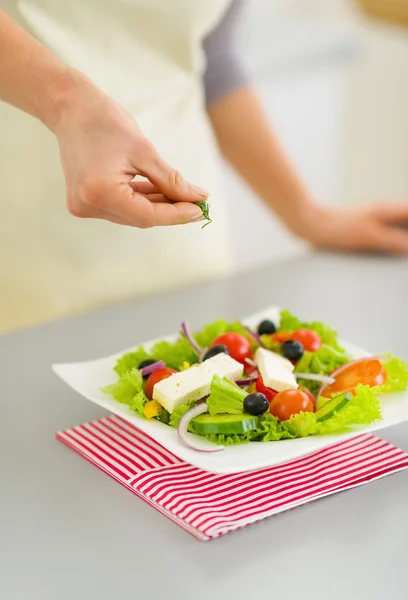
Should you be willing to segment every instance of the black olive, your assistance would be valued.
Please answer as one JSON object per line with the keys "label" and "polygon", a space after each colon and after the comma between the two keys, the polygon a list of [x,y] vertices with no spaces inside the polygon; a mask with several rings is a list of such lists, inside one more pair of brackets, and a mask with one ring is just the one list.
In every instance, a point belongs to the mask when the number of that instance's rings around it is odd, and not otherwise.
{"label": "black olive", "polygon": [[249,414],[254,416],[258,416],[265,413],[268,410],[269,404],[266,396],[262,393],[257,392],[249,394],[245,397],[244,404],[244,411]]}
{"label": "black olive", "polygon": [[[138,365],[138,369],[141,370],[146,367],[151,365],[157,362],[157,360],[153,359],[145,359]],[[143,379],[147,379],[149,376],[149,374],[145,375],[143,375]]]}
{"label": "black olive", "polygon": [[268,320],[263,320],[259,325],[257,331],[259,335],[272,334],[276,332],[276,327],[274,323],[272,321]]}
{"label": "black olive", "polygon": [[284,357],[292,361],[296,361],[303,357],[304,351],[304,347],[299,341],[290,339],[283,342],[281,346],[281,350]]}
{"label": "black olive", "polygon": [[202,361],[204,361],[213,357],[221,353],[229,354],[228,347],[223,344],[218,344],[208,349],[204,355],[202,359]]}

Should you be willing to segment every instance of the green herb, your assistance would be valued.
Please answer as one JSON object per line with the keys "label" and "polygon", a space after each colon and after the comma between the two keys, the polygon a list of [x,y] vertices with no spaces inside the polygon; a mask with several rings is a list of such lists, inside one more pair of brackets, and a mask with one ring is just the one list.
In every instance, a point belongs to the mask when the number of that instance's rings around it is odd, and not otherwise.
{"label": "green herb", "polygon": [[204,201],[196,202],[195,204],[200,208],[203,214],[203,217],[206,221],[206,223],[201,227],[204,228],[212,222],[212,220],[210,216],[210,204],[206,200]]}

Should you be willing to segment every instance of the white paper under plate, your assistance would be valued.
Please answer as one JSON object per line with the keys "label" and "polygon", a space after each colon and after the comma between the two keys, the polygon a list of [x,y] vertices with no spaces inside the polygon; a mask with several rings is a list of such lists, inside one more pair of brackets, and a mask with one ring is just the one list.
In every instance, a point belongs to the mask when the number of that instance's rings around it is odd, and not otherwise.
{"label": "white paper under plate", "polygon": [[[126,406],[118,403],[102,393],[100,389],[116,380],[117,376],[113,369],[116,363],[116,359],[128,350],[101,359],[77,363],[52,365],[54,370],[64,382],[87,399],[128,421],[161,444],[185,462],[211,472],[223,474],[255,470],[283,463],[314,452],[363,432],[379,430],[408,420],[408,391],[379,397],[382,405],[383,419],[368,426],[356,428],[353,432],[327,436],[311,436],[306,438],[265,443],[260,442],[228,447],[222,451],[214,453],[199,452],[186,447],[179,439],[175,429],[156,421],[144,419],[133,412]],[[244,320],[245,324],[255,328],[262,319],[269,318],[277,323],[279,319],[280,309],[273,307]],[[366,351],[362,350],[342,340],[343,345],[352,356],[356,358],[371,355]],[[154,340],[143,344],[147,349],[158,340]],[[206,440],[201,438],[203,446],[209,444]],[[176,335],[165,339],[176,339]]]}

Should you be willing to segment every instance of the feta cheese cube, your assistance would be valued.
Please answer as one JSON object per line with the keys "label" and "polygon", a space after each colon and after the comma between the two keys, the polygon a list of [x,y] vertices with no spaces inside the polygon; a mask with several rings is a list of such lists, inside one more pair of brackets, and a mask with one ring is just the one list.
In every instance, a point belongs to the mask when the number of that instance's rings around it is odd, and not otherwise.
{"label": "feta cheese cube", "polygon": [[257,348],[254,359],[259,371],[265,386],[270,388],[279,392],[289,389],[296,389],[299,387],[293,372],[294,366],[291,362],[277,354],[263,348]]}
{"label": "feta cheese cube", "polygon": [[211,383],[214,375],[235,381],[243,376],[243,365],[224,353],[220,353],[207,360],[200,364],[194,365],[188,369],[174,374],[156,384],[153,389],[153,399],[160,403],[170,414],[179,406],[186,403],[197,401],[209,395]]}

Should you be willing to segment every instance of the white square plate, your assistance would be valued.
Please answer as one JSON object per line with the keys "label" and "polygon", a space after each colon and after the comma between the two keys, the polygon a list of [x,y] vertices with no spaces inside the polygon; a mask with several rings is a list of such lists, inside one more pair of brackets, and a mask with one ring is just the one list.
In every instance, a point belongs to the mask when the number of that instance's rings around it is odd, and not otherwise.
{"label": "white square plate", "polygon": [[[207,471],[223,474],[255,470],[283,463],[314,452],[364,432],[379,430],[408,420],[408,392],[401,392],[380,397],[384,419],[367,426],[359,427],[350,432],[327,436],[313,436],[305,438],[265,443],[260,442],[228,447],[223,451],[212,453],[199,452],[186,447],[179,439],[176,430],[157,421],[148,421],[133,412],[125,405],[118,403],[101,392],[101,388],[115,381],[118,377],[113,370],[117,358],[127,351],[122,352],[102,359],[77,363],[53,365],[53,369],[65,383],[81,395],[110,412],[120,416],[154,439],[184,461]],[[280,309],[273,307],[244,320],[245,324],[255,328],[262,319],[269,318],[275,322],[279,321]],[[350,344],[342,341],[343,346],[356,359],[371,354]],[[154,340],[143,344],[147,349],[158,340]],[[177,335],[165,338],[173,341]],[[203,445],[209,442],[203,438]]]}

